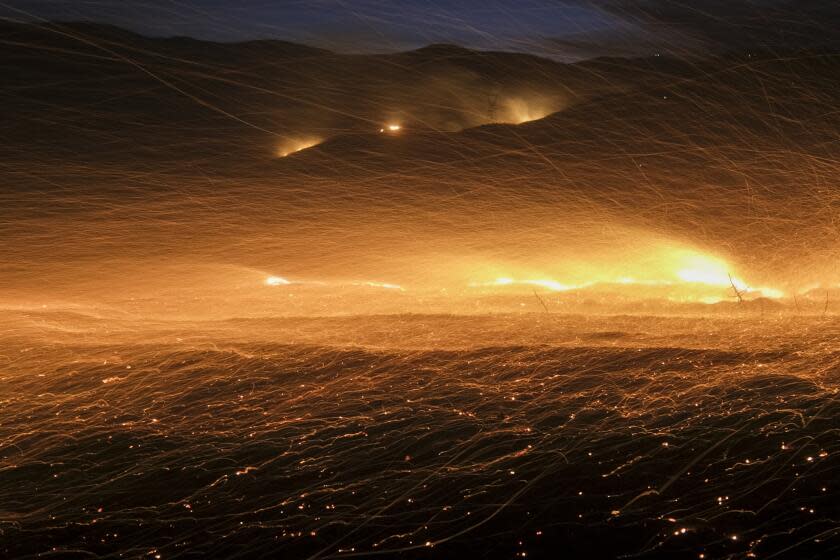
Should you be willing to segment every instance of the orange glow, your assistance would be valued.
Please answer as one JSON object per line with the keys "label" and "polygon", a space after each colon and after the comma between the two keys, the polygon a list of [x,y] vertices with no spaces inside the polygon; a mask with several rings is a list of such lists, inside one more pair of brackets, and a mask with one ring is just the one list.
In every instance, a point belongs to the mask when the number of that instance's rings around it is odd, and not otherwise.
{"label": "orange glow", "polygon": [[285,157],[302,151],[312,147],[316,146],[322,142],[322,139],[313,137],[307,137],[305,138],[291,139],[281,142],[277,149],[277,155],[280,157]]}
{"label": "orange glow", "polygon": [[557,102],[548,99],[540,98],[513,97],[503,101],[498,121],[516,124],[520,124],[541,119],[554,112],[559,111],[562,107]]}

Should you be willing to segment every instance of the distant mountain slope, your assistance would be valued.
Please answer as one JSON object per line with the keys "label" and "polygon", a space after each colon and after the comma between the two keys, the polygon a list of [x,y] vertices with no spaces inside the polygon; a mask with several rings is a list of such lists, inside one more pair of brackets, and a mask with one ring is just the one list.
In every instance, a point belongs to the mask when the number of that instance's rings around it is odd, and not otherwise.
{"label": "distant mountain slope", "polygon": [[[374,131],[391,122],[430,129],[452,131],[490,122],[514,122],[542,116],[598,94],[626,87],[608,76],[524,54],[478,52],[447,45],[436,45],[406,53],[379,55],[344,55],[280,41],[256,41],[232,44],[216,44],[185,38],[151,39],[109,26],[73,23],[38,26],[0,23],[0,71],[3,75],[2,102],[14,118],[2,125],[4,136],[11,142],[37,143],[71,154],[89,149],[126,156],[136,149],[149,156],[175,132],[181,141],[210,148],[220,134],[227,136],[224,153],[241,150],[272,154],[274,144],[292,143],[302,137],[322,139],[340,133]],[[68,133],[74,137],[69,146],[64,141]]]}
{"label": "distant mountain slope", "polygon": [[0,208],[0,235],[12,251],[0,265],[16,266],[24,284],[34,268],[46,276],[68,261],[78,267],[107,258],[158,263],[180,258],[194,262],[221,262],[261,269],[274,262],[282,272],[305,278],[344,277],[436,285],[433,270],[471,281],[474,271],[503,278],[505,269],[526,270],[535,279],[564,279],[564,271],[596,254],[601,268],[614,263],[618,279],[625,254],[679,244],[724,257],[735,270],[748,270],[758,282],[809,289],[835,277],[840,238],[840,140],[840,58],[830,53],[747,53],[700,60],[604,58],[568,65],[519,54],[475,52],[446,44],[388,55],[342,55],[276,41],[216,45],[187,39],[148,39],[110,28],[74,24],[53,28],[2,25],[0,101],[8,118],[0,120],[0,155],[5,177]]}
{"label": "distant mountain slope", "polygon": [[[667,61],[625,61],[623,73],[632,68],[642,76],[636,89],[590,99],[539,120],[518,125],[487,125],[452,134],[416,133],[399,137],[339,138],[277,164],[283,172],[353,178],[365,189],[386,191],[395,181],[413,192],[448,193],[461,199],[476,197],[475,205],[513,208],[521,202],[523,215],[533,212],[536,203],[566,216],[597,216],[606,223],[630,224],[726,250],[754,270],[782,272],[802,278],[833,266],[840,247],[840,186],[840,135],[840,58],[826,53],[801,53],[783,57],[727,57],[680,65]],[[647,68],[668,65],[669,71],[649,72]]]}

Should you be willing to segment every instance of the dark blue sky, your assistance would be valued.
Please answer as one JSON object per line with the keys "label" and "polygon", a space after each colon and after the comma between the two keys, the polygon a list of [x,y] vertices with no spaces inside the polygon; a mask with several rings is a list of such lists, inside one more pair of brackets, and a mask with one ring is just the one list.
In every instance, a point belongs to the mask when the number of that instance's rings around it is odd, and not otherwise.
{"label": "dark blue sky", "polygon": [[160,36],[184,35],[204,39],[230,41],[259,38],[278,38],[342,51],[361,52],[400,50],[444,42],[485,49],[518,50],[571,58],[604,54],[642,54],[650,52],[749,46],[757,42],[794,44],[832,33],[840,23],[840,2],[825,0],[579,0],[0,0],[0,16],[14,19],[89,20],[110,23],[146,34]]}
{"label": "dark blue sky", "polygon": [[107,22],[151,35],[182,35],[215,40],[236,40],[273,37],[341,50],[389,50],[409,48],[439,42],[446,42],[485,48],[522,44],[520,48],[527,48],[544,37],[566,36],[579,34],[608,33],[625,24],[617,17],[587,2],[540,0],[206,0],[13,0],[8,5],[41,18],[66,20],[91,20]]}

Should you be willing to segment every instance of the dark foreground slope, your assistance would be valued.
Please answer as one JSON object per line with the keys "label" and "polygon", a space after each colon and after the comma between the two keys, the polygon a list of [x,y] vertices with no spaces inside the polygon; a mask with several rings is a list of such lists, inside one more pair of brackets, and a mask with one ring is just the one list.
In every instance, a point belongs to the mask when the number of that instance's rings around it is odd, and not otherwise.
{"label": "dark foreground slope", "polygon": [[[838,554],[838,385],[837,324],[804,319],[776,322],[628,319],[395,317],[267,321],[229,325],[131,325],[43,313],[16,317],[17,336],[4,336],[0,487],[0,550],[5,557],[322,558],[382,555],[407,558],[515,558],[619,558],[836,558]],[[279,344],[276,340],[300,340],[303,332],[368,336],[380,328],[379,347],[316,344]],[[487,347],[439,336],[445,333],[508,333],[533,343]],[[438,336],[438,343],[422,343],[408,333]],[[399,350],[403,338],[413,349]]]}

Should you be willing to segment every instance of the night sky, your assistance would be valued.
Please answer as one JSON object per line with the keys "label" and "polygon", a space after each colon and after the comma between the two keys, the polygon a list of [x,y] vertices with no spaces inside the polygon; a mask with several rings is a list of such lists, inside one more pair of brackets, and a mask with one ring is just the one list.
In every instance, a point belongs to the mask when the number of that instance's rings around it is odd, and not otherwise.
{"label": "night sky", "polygon": [[0,17],[17,20],[94,21],[108,23],[153,36],[184,36],[219,41],[237,41],[262,38],[284,39],[345,52],[375,52],[412,49],[432,43],[453,43],[475,48],[524,51],[563,58],[576,58],[601,55],[640,55],[658,52],[718,51],[727,49],[820,47],[837,41],[832,25],[840,20],[839,3],[826,0],[694,0],[690,2],[655,0],[240,0],[234,2],[227,0],[13,0],[0,3]]}

